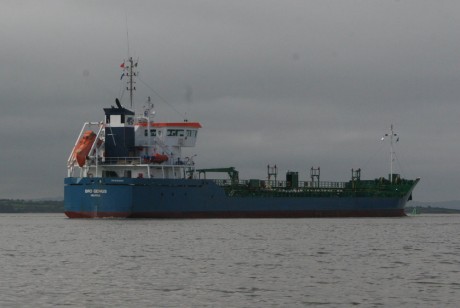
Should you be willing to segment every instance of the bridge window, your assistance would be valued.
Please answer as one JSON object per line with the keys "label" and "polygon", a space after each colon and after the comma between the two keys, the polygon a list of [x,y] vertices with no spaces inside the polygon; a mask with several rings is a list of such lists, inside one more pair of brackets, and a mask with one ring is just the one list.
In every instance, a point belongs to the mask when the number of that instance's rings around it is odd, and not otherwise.
{"label": "bridge window", "polygon": [[182,129],[168,129],[167,132],[167,136],[184,136],[184,130]]}
{"label": "bridge window", "polygon": [[195,130],[187,130],[187,137],[196,137],[197,133],[197,131]]}
{"label": "bridge window", "polygon": [[[150,136],[156,136],[156,129],[150,129]],[[144,136],[148,136],[148,129],[145,129],[144,132]]]}

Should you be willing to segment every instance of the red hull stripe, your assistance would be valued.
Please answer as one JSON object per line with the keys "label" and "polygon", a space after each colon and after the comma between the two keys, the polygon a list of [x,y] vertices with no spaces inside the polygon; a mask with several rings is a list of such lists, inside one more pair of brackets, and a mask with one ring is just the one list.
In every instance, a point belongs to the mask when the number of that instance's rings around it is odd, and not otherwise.
{"label": "red hull stripe", "polygon": [[64,211],[65,215],[69,218],[128,218],[130,214],[131,213],[125,212],[80,212]]}
{"label": "red hull stripe", "polygon": [[187,218],[310,218],[333,217],[399,217],[406,216],[403,209],[396,209],[394,210],[353,211],[284,211],[276,212],[272,211],[262,212],[251,212],[247,211],[231,212],[143,212],[134,213],[124,212],[74,212],[66,211],[65,213],[67,217],[72,218],[170,218],[174,219]]}

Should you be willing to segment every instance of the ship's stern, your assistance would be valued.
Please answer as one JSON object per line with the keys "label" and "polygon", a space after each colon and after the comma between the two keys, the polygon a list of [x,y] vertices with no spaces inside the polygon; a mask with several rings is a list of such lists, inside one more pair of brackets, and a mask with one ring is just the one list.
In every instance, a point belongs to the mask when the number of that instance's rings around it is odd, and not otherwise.
{"label": "ship's stern", "polygon": [[64,189],[64,212],[67,217],[72,218],[125,218],[130,217],[132,210],[132,186],[126,185],[119,185],[106,183],[103,178],[66,178]]}

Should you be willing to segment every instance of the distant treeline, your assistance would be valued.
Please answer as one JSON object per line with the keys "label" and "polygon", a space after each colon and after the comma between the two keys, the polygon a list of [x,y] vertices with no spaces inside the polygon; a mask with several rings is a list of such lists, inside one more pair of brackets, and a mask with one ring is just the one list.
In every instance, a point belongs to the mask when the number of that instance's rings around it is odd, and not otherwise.
{"label": "distant treeline", "polygon": [[64,210],[64,201],[40,201],[24,200],[4,199],[0,199],[0,213],[62,213]]}

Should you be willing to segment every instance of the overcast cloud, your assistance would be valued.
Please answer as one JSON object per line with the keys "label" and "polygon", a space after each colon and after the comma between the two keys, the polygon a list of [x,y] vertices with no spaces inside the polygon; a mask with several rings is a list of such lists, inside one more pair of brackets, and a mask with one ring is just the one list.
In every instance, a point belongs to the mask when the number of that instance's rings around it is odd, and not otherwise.
{"label": "overcast cloud", "polygon": [[[120,63],[127,58],[126,17],[128,21],[130,54],[139,59],[140,76],[147,86],[138,81],[135,106],[140,109],[148,96],[152,96],[157,112],[157,120],[182,120],[184,116],[203,125],[196,148],[186,152],[197,155],[196,164],[205,167],[236,166],[243,178],[266,177],[266,164],[277,164],[282,174],[288,169],[299,171],[303,179],[307,179],[310,166],[321,166],[322,180],[349,180],[352,168],[362,168],[362,178],[386,176],[389,171],[389,144],[379,140],[393,123],[401,138],[396,147],[398,171],[408,178],[421,177],[421,181],[414,194],[414,199],[420,201],[460,200],[459,180],[460,160],[460,1],[351,1],[268,1],[15,1],[2,1],[0,13],[1,65],[0,81],[1,108],[0,119],[0,198],[37,198],[62,196],[67,158],[84,121],[103,120],[102,108],[112,105],[115,98],[120,95]],[[173,108],[156,97],[149,87],[159,93]]]}

